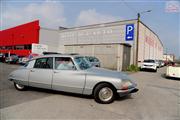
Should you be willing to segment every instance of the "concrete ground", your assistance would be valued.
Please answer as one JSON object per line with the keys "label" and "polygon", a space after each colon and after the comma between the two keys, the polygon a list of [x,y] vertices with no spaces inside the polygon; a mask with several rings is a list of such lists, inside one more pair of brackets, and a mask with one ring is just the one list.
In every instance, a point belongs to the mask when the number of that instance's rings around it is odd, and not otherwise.
{"label": "concrete ground", "polygon": [[104,119],[127,120],[180,120],[180,80],[167,79],[163,77],[166,68],[160,68],[157,73],[149,72],[142,72],[134,73],[130,75],[136,82],[138,84],[139,92],[132,95],[128,97],[118,99],[111,104],[100,104],[96,103],[92,97],[59,92],[55,91],[34,88],[30,88],[26,91],[18,91],[14,88],[13,83],[7,80],[8,74],[19,66],[0,63],[0,110],[1,120],[18,119],[23,119],[21,120],[30,119],[92,119]]}

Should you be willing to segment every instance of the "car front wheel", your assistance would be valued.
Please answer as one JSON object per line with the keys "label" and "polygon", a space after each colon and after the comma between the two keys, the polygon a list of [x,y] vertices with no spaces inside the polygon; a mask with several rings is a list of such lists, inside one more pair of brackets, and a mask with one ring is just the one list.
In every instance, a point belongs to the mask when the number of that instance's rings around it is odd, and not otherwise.
{"label": "car front wheel", "polygon": [[157,68],[153,71],[156,72],[157,72]]}
{"label": "car front wheel", "polygon": [[25,86],[14,82],[14,85],[17,90],[22,91],[26,89],[26,87]]}
{"label": "car front wheel", "polygon": [[115,98],[115,91],[112,86],[106,83],[101,83],[103,84],[99,84],[94,90],[94,98],[96,102],[104,104],[108,104],[113,102]]}

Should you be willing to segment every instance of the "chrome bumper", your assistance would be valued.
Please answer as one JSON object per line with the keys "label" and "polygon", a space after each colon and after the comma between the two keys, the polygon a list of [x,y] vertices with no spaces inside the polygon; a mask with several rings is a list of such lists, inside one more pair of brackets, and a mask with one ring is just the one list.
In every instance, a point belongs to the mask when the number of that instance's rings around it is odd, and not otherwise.
{"label": "chrome bumper", "polygon": [[127,95],[131,93],[135,93],[140,89],[134,88],[130,88],[132,89],[122,90],[117,90],[118,95],[121,97]]}

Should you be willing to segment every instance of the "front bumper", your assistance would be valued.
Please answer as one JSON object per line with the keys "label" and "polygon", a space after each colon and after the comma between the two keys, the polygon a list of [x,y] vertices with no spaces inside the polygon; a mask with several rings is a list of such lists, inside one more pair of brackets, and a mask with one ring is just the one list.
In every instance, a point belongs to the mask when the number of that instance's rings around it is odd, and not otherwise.
{"label": "front bumper", "polygon": [[134,88],[129,88],[131,89],[123,90],[117,90],[117,94],[121,97],[125,96],[131,93],[135,93],[140,89]]}
{"label": "front bumper", "polygon": [[156,70],[156,67],[154,66],[141,66],[141,69],[147,69]]}
{"label": "front bumper", "polygon": [[168,77],[171,78],[175,78],[180,79],[180,75],[170,74],[166,74],[167,79]]}

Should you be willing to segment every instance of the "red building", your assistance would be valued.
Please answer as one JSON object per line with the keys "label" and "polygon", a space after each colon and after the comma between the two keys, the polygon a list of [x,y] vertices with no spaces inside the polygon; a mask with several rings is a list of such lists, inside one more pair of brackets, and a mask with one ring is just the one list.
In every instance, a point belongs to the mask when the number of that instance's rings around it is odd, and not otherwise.
{"label": "red building", "polygon": [[31,53],[31,44],[34,43],[39,43],[39,32],[40,28],[39,24],[39,20],[37,20],[32,22],[24,24],[8,29],[0,31],[0,53],[8,53],[8,52],[16,54],[21,56],[25,56]]}

